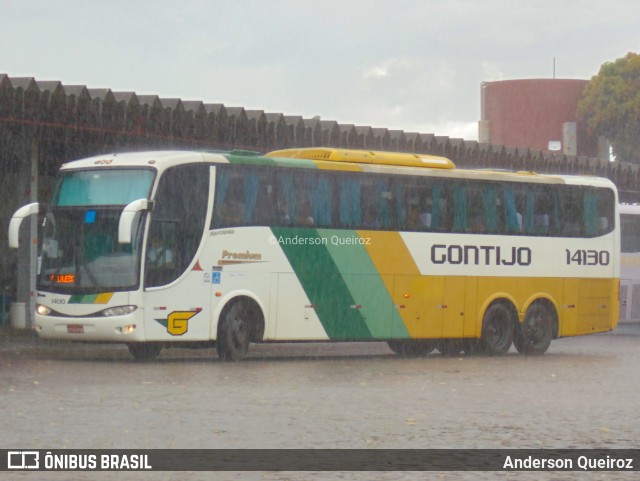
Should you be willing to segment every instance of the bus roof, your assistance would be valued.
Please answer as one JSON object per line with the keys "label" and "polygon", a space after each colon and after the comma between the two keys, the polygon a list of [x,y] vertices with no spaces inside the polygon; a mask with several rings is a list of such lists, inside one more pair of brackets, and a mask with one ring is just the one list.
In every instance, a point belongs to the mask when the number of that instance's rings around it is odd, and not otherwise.
{"label": "bus roof", "polygon": [[592,176],[541,174],[526,171],[516,172],[497,169],[458,169],[452,161],[444,157],[421,154],[326,148],[301,148],[272,151],[266,154],[243,150],[219,151],[183,151],[177,150],[116,153],[103,154],[62,164],[61,170],[77,169],[127,167],[149,167],[161,171],[173,165],[196,162],[250,165],[258,165],[391,174],[426,175],[438,177],[477,178],[505,181],[560,184],[588,185],[614,188],[614,184],[608,179]]}

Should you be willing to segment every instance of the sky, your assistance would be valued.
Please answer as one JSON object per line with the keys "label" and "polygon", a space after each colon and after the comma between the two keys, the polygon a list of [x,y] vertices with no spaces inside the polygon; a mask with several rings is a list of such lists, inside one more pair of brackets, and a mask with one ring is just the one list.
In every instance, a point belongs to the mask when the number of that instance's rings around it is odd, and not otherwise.
{"label": "sky", "polygon": [[199,101],[310,118],[316,116],[343,124],[388,128],[476,140],[480,113],[480,86],[483,81],[539,78],[557,78],[588,79],[597,74],[602,64],[640,50],[640,2],[633,0],[534,1],[500,0],[180,0],[112,0],[108,2],[65,0],[0,0],[0,72],[12,77],[26,77],[123,92]]}

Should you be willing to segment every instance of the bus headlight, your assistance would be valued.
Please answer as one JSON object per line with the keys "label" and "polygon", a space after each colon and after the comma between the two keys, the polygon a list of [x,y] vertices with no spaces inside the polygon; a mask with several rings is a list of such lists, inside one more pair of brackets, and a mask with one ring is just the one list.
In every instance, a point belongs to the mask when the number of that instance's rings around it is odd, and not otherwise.
{"label": "bus headlight", "polygon": [[107,317],[127,315],[133,313],[137,308],[137,306],[131,305],[126,305],[124,306],[118,306],[105,309],[101,312],[103,316]]}
{"label": "bus headlight", "polygon": [[47,316],[51,313],[51,309],[46,306],[39,304],[36,305],[36,313],[42,316]]}

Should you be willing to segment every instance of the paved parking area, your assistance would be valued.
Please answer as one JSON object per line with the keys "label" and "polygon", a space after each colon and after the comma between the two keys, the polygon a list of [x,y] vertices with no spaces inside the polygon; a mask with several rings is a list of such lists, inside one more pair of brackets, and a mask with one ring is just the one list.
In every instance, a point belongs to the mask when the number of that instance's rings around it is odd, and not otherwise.
{"label": "paved parking area", "polygon": [[[1,447],[49,449],[76,448],[112,449],[195,448],[638,448],[640,440],[640,325],[623,325],[613,333],[557,340],[543,357],[522,357],[513,350],[504,357],[445,357],[435,354],[419,359],[398,359],[383,343],[315,344],[284,344],[252,346],[250,359],[240,363],[219,363],[213,350],[166,349],[154,363],[135,363],[124,346],[51,343],[27,337],[4,336],[0,338],[0,403],[2,415]],[[283,473],[95,473],[91,479],[288,479],[634,479],[619,473]],[[47,479],[89,479],[81,473],[47,473]],[[33,473],[20,473],[16,479],[37,479]]]}

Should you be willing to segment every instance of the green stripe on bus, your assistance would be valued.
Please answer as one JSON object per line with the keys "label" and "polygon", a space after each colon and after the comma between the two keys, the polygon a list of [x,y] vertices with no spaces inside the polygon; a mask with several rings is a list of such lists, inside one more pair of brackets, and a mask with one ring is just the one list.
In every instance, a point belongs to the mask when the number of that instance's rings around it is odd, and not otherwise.
{"label": "green stripe on bus", "polygon": [[316,229],[300,228],[272,228],[273,233],[291,265],[311,303],[315,305],[315,310],[329,338],[335,340],[367,340],[372,339],[372,335],[360,311],[353,308],[357,303],[351,294],[339,269],[331,255],[321,236]]}
{"label": "green stripe on bus", "polygon": [[369,330],[375,339],[387,339],[393,337],[410,337],[407,330],[381,277],[365,248],[366,242],[370,242],[374,239],[359,236],[357,232],[349,230],[320,230],[319,234],[325,239],[328,250],[338,268],[351,295],[355,301],[355,305],[359,307]]}
{"label": "green stripe on bus", "polygon": [[70,304],[90,304],[94,303],[97,297],[97,294],[89,295],[82,295],[76,294],[71,296],[68,302]]}
{"label": "green stripe on bus", "polygon": [[225,154],[225,156],[231,164],[271,166],[288,167],[298,167],[316,169],[317,167],[314,161],[305,159],[284,158],[257,156],[246,156],[230,154]]}

